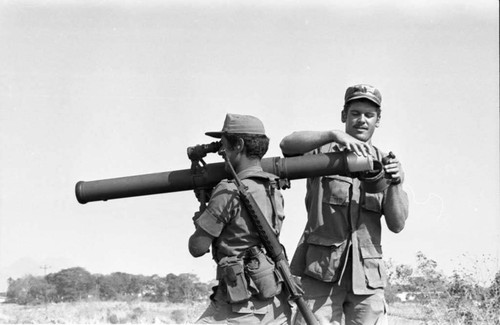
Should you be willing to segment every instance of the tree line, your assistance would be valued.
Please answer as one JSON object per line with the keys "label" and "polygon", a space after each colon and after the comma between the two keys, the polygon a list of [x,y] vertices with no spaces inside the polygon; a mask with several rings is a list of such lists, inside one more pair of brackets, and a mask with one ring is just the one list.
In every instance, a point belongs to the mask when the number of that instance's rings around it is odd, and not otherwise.
{"label": "tree line", "polygon": [[201,283],[197,275],[186,273],[177,275],[170,273],[163,277],[156,275],[148,276],[131,274],[120,272],[115,272],[108,275],[92,274],[82,267],[73,267],[43,276],[27,275],[21,278],[15,279],[9,278],[6,296],[6,303],[14,303],[23,305],[30,304],[38,304],[52,302],[65,302],[89,299],[108,300],[127,300],[140,298],[146,301],[157,302],[181,302],[207,299],[211,285],[205,283]]}
{"label": "tree line", "polygon": [[[181,302],[201,300],[208,298],[212,284],[201,283],[197,275],[186,273],[177,275],[170,273],[163,277],[157,275],[147,276],[117,272],[106,275],[90,273],[82,267],[73,267],[43,276],[37,276],[27,275],[18,279],[9,279],[6,297],[6,302],[20,304],[37,304],[49,302],[60,302],[75,301],[92,298],[102,300],[121,300],[140,299],[153,302]],[[437,268],[437,263],[419,251],[416,255],[416,267],[402,264],[396,265],[391,260],[384,262],[388,275],[388,285],[385,291],[386,300],[391,303],[408,300],[427,305],[436,301],[446,304],[446,308],[461,312],[473,303],[475,307],[486,310],[500,310],[500,271],[497,272],[493,282],[488,286],[483,286],[479,284],[475,276],[464,271],[455,271],[451,277],[443,275]]]}

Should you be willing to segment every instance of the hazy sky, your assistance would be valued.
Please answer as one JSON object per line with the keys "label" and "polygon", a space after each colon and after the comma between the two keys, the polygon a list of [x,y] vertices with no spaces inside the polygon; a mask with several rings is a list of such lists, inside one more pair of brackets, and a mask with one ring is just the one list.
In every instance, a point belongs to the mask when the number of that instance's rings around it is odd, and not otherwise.
{"label": "hazy sky", "polygon": [[[344,129],[339,117],[345,89],[355,83],[371,83],[380,89],[383,97],[381,126],[374,135],[374,143],[385,151],[393,151],[401,161],[407,177],[404,186],[410,197],[410,216],[404,231],[394,235],[383,225],[384,256],[398,263],[413,264],[417,250],[438,262],[438,267],[448,274],[454,269],[466,269],[488,279],[499,269],[500,247],[499,162],[499,90],[498,1],[273,1],[272,6],[263,1],[83,1],[32,1],[0,1],[0,290],[6,289],[6,277],[19,277],[26,273],[56,272],[65,267],[82,266],[92,273],[126,272],[136,274],[196,273],[204,282],[215,278],[215,264],[208,255],[195,260],[187,250],[187,240],[194,230],[191,218],[199,206],[192,191],[90,203],[81,206],[74,197],[75,182],[190,168],[186,147],[213,141],[203,133],[221,129],[226,112],[256,115],[264,121],[271,143],[267,157],[280,156],[279,140],[295,130]],[[284,192],[286,217],[281,239],[291,257],[305,223],[304,180],[297,180]],[[206,162],[221,161],[214,154]]]}

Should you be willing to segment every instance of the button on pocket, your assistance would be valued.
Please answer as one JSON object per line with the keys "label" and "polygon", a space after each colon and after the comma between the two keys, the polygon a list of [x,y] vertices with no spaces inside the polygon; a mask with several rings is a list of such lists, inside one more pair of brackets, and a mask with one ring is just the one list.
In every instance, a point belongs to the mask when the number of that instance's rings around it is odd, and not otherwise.
{"label": "button on pocket", "polygon": [[323,202],[329,204],[345,206],[349,203],[349,189],[351,185],[347,178],[337,176],[335,177],[323,177],[321,181],[322,181],[323,195]]}

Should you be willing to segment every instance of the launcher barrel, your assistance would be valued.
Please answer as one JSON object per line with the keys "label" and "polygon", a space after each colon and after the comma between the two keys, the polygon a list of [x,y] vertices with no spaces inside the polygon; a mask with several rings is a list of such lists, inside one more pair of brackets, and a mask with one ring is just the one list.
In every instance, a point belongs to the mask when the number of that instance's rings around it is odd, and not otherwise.
{"label": "launcher barrel", "polygon": [[[75,187],[76,197],[79,203],[84,204],[88,202],[157,194],[190,190],[198,188],[212,188],[222,180],[231,178],[230,173],[225,170],[224,162],[218,163],[205,164],[203,173],[193,173],[192,169],[187,169],[115,178],[90,181],[79,181]],[[262,167],[264,171],[277,175],[281,179],[287,179],[291,180],[305,178],[332,175],[347,175],[351,173],[373,170],[373,159],[369,157],[361,157],[351,152],[336,152],[331,153],[282,158],[283,157],[272,157],[262,159]]]}

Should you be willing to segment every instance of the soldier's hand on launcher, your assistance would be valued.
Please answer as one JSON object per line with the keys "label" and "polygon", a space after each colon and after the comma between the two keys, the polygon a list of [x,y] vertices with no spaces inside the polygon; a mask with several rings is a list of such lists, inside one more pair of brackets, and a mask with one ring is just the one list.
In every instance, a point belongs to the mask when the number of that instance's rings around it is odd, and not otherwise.
{"label": "soldier's hand on launcher", "polygon": [[357,139],[346,133],[342,132],[337,132],[336,135],[336,142],[340,144],[345,146],[349,151],[355,152],[358,156],[362,156],[366,157],[369,156],[370,152],[370,146],[366,143]]}
{"label": "soldier's hand on launcher", "polygon": [[201,215],[201,212],[200,211],[196,211],[194,214],[194,217],[193,215],[192,219],[195,224],[197,220]]}
{"label": "soldier's hand on launcher", "polygon": [[[205,188],[201,189],[199,188],[195,188],[194,191],[196,197],[199,202],[200,202],[203,200],[204,202],[208,202],[210,199],[213,189],[214,188]],[[204,193],[204,196],[202,196],[202,193]]]}
{"label": "soldier's hand on launcher", "polygon": [[386,174],[390,175],[393,180],[394,185],[395,184],[399,184],[401,182],[402,174],[401,169],[401,165],[399,161],[391,151],[388,156],[384,158],[384,170]]}

